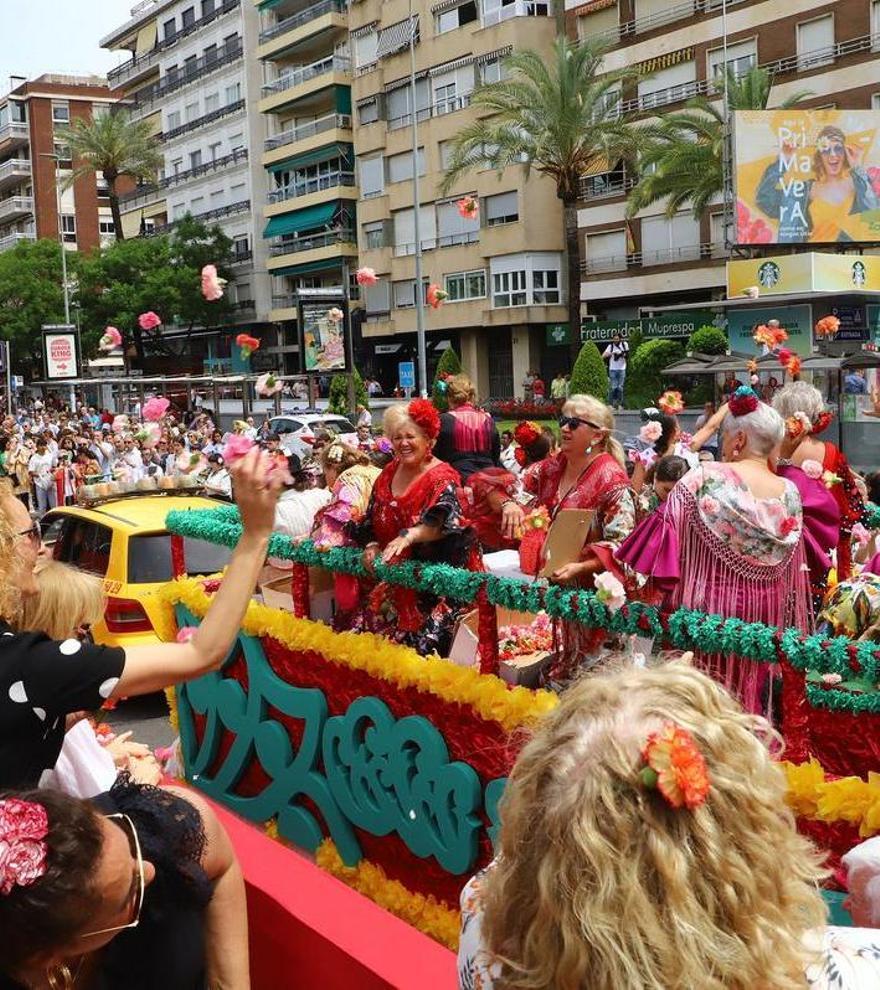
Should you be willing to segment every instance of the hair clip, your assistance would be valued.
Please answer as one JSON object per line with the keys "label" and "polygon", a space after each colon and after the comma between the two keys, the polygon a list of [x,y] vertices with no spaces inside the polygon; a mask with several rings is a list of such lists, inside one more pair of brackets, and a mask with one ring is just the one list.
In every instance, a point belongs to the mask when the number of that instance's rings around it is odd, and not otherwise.
{"label": "hair clip", "polygon": [[750,386],[740,385],[728,401],[728,407],[731,414],[736,417],[744,416],[753,412],[758,408],[759,402],[758,396]]}
{"label": "hair clip", "polygon": [[0,857],[0,896],[6,896],[16,887],[29,886],[46,873],[47,846],[46,839],[49,831],[48,817],[44,807],[36,803],[10,798],[0,801],[0,843],[6,850],[6,855]]}
{"label": "hair clip", "polygon": [[670,806],[677,809],[684,807],[693,810],[704,803],[709,791],[710,780],[705,760],[691,734],[686,730],[669,721],[658,731],[650,734],[642,750],[642,756],[645,764],[640,771],[640,781],[645,788],[658,790]]}

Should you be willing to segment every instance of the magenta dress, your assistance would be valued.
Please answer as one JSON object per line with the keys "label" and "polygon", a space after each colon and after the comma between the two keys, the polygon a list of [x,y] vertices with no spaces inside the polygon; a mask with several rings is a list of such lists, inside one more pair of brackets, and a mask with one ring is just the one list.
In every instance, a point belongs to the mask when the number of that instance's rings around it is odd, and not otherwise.
{"label": "magenta dress", "polygon": [[[756,499],[731,464],[705,463],[689,472],[675,487],[661,510],[647,517],[615,553],[619,563],[648,578],[666,594],[666,606],[672,609],[683,607],[783,628],[792,624],[808,632],[812,625],[809,581],[805,561],[801,499],[795,484],[787,479],[782,497]],[[696,663],[735,694],[749,712],[770,715],[770,694],[767,689],[767,666],[731,656],[699,654]]]}

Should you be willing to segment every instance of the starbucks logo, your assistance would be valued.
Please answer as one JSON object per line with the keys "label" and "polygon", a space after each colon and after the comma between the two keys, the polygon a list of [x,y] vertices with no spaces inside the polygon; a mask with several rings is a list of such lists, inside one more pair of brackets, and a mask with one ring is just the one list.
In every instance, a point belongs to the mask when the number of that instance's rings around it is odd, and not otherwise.
{"label": "starbucks logo", "polygon": [[761,264],[758,270],[758,281],[761,286],[765,288],[773,288],[779,283],[781,276],[780,267],[774,262],[768,261]]}
{"label": "starbucks logo", "polygon": [[857,261],[853,263],[851,271],[851,280],[853,285],[860,288],[865,286],[867,279],[866,268],[864,263],[860,261]]}

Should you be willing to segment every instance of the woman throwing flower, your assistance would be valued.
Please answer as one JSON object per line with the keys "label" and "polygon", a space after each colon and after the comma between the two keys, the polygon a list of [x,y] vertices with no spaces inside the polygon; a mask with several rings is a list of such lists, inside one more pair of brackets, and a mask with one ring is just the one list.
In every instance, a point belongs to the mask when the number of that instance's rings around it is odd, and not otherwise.
{"label": "woman throwing flower", "polygon": [[680,396],[676,393],[667,393],[658,401],[659,409],[649,408],[642,411],[642,417],[645,421],[640,431],[641,440],[652,445],[645,450],[631,453],[634,466],[631,482],[633,489],[637,494],[641,492],[655,463],[661,458],[672,455],[684,458],[692,468],[699,464],[699,457],[690,448],[691,438],[684,435],[675,413],[682,408],[681,404],[674,406],[664,401],[670,395]]}

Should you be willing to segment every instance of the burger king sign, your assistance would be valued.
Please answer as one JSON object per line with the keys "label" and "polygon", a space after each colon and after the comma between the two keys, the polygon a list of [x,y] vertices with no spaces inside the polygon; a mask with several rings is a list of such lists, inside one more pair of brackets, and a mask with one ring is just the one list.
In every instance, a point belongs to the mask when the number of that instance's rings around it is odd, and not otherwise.
{"label": "burger king sign", "polygon": [[55,331],[44,331],[44,342],[46,362],[46,379],[67,379],[77,377],[78,372],[77,361],[77,343],[75,330],[66,329]]}

